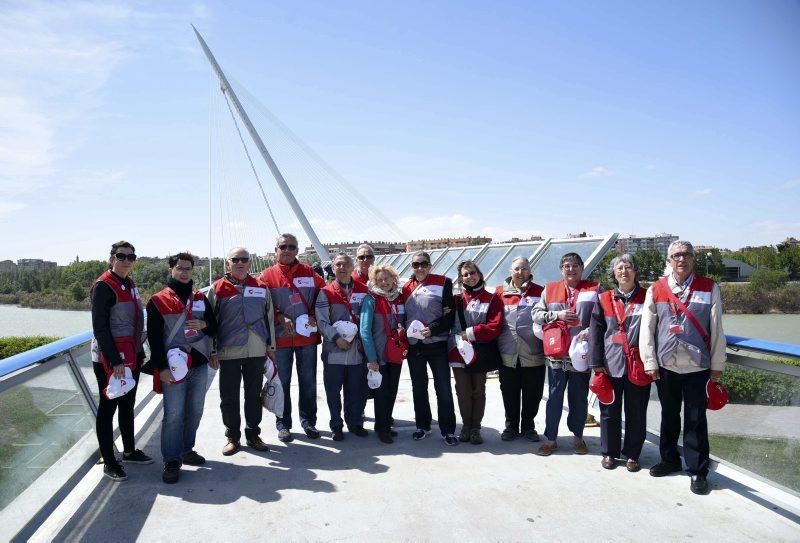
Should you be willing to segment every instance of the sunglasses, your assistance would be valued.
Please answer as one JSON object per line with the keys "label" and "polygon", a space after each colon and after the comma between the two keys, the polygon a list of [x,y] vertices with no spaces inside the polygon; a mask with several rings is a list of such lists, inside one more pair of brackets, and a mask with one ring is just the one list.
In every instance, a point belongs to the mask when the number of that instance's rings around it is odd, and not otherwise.
{"label": "sunglasses", "polygon": [[134,253],[127,254],[125,253],[115,253],[114,256],[117,260],[123,261],[127,259],[128,261],[133,262],[137,259],[137,255]]}
{"label": "sunglasses", "polygon": [[249,262],[250,258],[251,257],[233,257],[229,258],[230,263],[236,264],[240,262],[245,263]]}
{"label": "sunglasses", "polygon": [[372,260],[376,257],[373,255],[359,255],[361,256],[357,256],[357,259],[361,261],[368,260]]}
{"label": "sunglasses", "polygon": [[292,251],[297,249],[297,245],[291,244],[284,244],[277,247],[281,250],[287,250]]}
{"label": "sunglasses", "polygon": [[414,262],[412,263],[412,267],[413,269],[426,268],[430,266],[430,262],[424,261],[422,262]]}

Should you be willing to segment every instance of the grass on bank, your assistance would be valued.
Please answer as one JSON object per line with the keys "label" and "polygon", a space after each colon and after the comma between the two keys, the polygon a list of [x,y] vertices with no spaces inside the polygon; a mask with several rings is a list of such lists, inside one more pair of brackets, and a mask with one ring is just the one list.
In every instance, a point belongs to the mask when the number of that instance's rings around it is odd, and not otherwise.
{"label": "grass on bank", "polygon": [[709,434],[710,450],[712,455],[750,471],[800,493],[800,441],[786,438],[762,438],[715,434]]}
{"label": "grass on bank", "polygon": [[7,337],[0,337],[0,360],[34,348],[53,342],[62,338],[51,336],[11,336]]}

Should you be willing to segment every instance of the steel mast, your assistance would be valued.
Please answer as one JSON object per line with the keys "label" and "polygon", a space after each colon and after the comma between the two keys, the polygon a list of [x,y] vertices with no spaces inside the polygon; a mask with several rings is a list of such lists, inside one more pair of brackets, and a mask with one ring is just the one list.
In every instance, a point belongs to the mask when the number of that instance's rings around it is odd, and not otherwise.
{"label": "steel mast", "polygon": [[330,260],[329,253],[317,236],[292,192],[264,144],[260,136],[252,124],[246,112],[206,43],[196,28],[191,25],[206,57],[220,81],[221,89],[230,99],[234,107],[282,191],[307,236],[310,240],[321,260]]}

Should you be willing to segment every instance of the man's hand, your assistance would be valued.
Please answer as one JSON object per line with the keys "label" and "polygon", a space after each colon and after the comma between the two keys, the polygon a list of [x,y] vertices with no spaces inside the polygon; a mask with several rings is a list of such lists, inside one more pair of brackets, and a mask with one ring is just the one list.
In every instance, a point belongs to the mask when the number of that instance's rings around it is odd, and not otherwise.
{"label": "man's hand", "polygon": [[219,368],[219,359],[217,355],[211,355],[209,359],[209,366],[214,370],[218,370]]}
{"label": "man's hand", "polygon": [[315,327],[317,326],[317,322],[316,318],[309,315],[308,320],[308,325],[311,327]]}
{"label": "man's hand", "polygon": [[462,331],[460,334],[461,339],[465,341],[467,341],[469,340],[467,335],[465,331]]}
{"label": "man's hand", "polygon": [[716,370],[711,370],[710,373],[710,380],[714,381],[715,382],[719,381],[722,376],[723,372],[724,371]]}
{"label": "man's hand", "polygon": [[292,320],[286,317],[285,316],[282,324],[284,332],[291,335],[294,331],[294,325]]}
{"label": "man's hand", "polygon": [[159,372],[159,376],[162,383],[172,383],[172,375],[170,370],[168,369],[164,369]]}
{"label": "man's hand", "polygon": [[568,310],[563,310],[557,313],[557,319],[568,323],[577,321],[579,320],[578,315],[574,311]]}
{"label": "man's hand", "polygon": [[431,331],[429,327],[426,327],[421,330],[421,334],[426,338],[428,338],[432,336]]}
{"label": "man's hand", "polygon": [[605,367],[594,367],[596,368],[591,368],[594,372],[596,374],[601,374],[599,373],[606,374],[608,373]]}
{"label": "man's hand", "polygon": [[336,341],[336,346],[340,349],[345,351],[350,349],[350,343],[348,342],[343,338],[339,337]]}
{"label": "man's hand", "polygon": [[119,379],[121,379],[125,377],[125,366],[124,364],[120,364],[113,367],[113,377],[115,377]]}
{"label": "man's hand", "polygon": [[660,379],[660,374],[658,369],[654,369],[656,370],[647,370],[646,373],[655,381]]}
{"label": "man's hand", "polygon": [[205,329],[207,325],[205,321],[200,319],[187,319],[185,322],[187,328],[193,330],[200,330]]}

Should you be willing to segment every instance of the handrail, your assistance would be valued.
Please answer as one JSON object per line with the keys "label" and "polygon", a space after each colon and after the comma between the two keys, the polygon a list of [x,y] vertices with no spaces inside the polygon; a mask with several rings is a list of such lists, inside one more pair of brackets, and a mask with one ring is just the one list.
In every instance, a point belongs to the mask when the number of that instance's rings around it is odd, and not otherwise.
{"label": "handrail", "polygon": [[92,336],[92,331],[91,330],[74,335],[9,357],[0,361],[0,380],[8,375],[39,363],[51,358],[91,340]]}
{"label": "handrail", "polygon": [[800,345],[767,340],[762,340],[740,336],[726,335],[727,344],[729,348],[742,349],[771,355],[788,356],[800,358]]}

